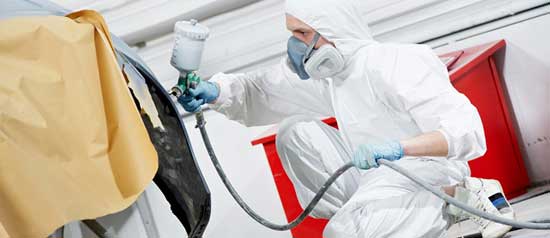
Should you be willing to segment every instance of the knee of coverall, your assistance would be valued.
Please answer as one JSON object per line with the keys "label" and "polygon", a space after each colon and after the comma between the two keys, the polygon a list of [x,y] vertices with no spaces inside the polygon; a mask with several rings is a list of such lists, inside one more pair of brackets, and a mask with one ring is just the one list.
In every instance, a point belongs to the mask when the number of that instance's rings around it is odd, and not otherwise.
{"label": "knee of coverall", "polygon": [[295,132],[299,129],[301,125],[300,124],[318,121],[318,119],[311,118],[313,117],[298,115],[300,116],[292,116],[282,121],[279,125],[276,141],[277,144],[283,144],[289,141],[285,140],[288,136],[292,136],[293,132]]}
{"label": "knee of coverall", "polygon": [[318,120],[308,116],[292,116],[282,121],[279,126],[276,138],[276,147],[278,152],[284,152],[285,148],[298,146],[293,144],[297,143],[296,142],[296,137],[301,133],[308,132],[304,129],[308,123],[314,122]]}
{"label": "knee of coverall", "polygon": [[298,135],[304,136],[303,131],[308,132],[304,129],[308,123],[319,121],[311,117],[305,116],[293,116],[284,120],[280,123],[276,138],[276,149],[278,153],[284,168],[288,174],[290,167],[290,163],[297,158],[288,158],[287,151],[296,151],[302,149],[303,145],[298,145]]}

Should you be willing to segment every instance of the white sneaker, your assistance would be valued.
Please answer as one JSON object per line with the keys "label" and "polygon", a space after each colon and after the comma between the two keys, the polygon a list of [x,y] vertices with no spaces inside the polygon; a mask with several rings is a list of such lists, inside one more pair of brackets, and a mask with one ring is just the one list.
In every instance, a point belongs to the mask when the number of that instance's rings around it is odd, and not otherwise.
{"label": "white sneaker", "polygon": [[[455,190],[455,198],[475,208],[504,218],[513,219],[515,218],[515,213],[504,195],[501,185],[497,180],[491,180],[467,177],[464,182],[464,187],[457,186]],[[483,238],[496,238],[502,236],[512,229],[512,227],[481,218],[468,213],[450,204],[447,208],[448,213],[458,219],[468,218],[480,226],[481,232]]]}

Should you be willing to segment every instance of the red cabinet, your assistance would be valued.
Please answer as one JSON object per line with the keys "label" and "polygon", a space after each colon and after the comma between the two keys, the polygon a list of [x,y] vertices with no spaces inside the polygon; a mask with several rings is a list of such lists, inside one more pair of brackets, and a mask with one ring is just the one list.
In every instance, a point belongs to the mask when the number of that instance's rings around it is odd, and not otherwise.
{"label": "red cabinet", "polygon": [[[513,197],[524,193],[529,181],[520,152],[514,126],[514,122],[502,82],[494,63],[493,54],[505,46],[505,42],[502,40],[442,55],[442,60],[448,65],[451,81],[456,89],[467,96],[477,108],[481,116],[484,127],[488,149],[486,155],[471,162],[472,176],[477,177],[498,179],[509,197]],[[281,201],[289,222],[299,215],[302,211],[293,186],[283,168],[275,148],[275,133],[269,133],[268,135],[259,139],[252,141],[253,146],[262,144],[266,153]],[[291,231],[294,238],[309,238],[322,237],[322,231],[328,220],[308,218],[305,222]],[[337,127],[335,119],[331,118],[324,120],[327,124]]]}

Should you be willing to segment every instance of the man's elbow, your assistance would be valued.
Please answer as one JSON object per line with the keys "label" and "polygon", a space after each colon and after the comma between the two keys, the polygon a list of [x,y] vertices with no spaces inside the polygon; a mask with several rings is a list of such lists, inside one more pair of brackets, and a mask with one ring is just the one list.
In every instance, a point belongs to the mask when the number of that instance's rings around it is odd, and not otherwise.
{"label": "man's elbow", "polygon": [[477,147],[476,145],[477,154],[478,154],[476,158],[481,157],[486,154],[487,148],[486,141],[485,137],[483,133],[475,133],[476,141]]}
{"label": "man's elbow", "polygon": [[487,150],[486,142],[485,137],[483,133],[479,133],[473,132],[471,136],[468,136],[466,140],[464,142],[465,145],[469,145],[464,147],[465,151],[464,152],[464,159],[468,161],[476,159],[481,157],[484,156]]}
{"label": "man's elbow", "polygon": [[458,160],[464,161],[468,161],[476,159],[483,156],[486,153],[487,149],[485,137],[483,131],[479,132],[479,130],[473,130],[461,134],[457,134],[451,135],[449,139],[450,147],[448,158]]}

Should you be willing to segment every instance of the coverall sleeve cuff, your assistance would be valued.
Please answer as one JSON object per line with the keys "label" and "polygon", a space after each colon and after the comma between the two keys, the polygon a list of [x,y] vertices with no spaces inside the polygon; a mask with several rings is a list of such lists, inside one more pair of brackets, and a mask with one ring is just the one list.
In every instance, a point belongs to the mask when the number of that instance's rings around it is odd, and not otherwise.
{"label": "coverall sleeve cuff", "polygon": [[448,151],[447,158],[451,158],[452,157],[454,153],[453,152],[452,140],[448,133],[443,129],[439,129],[436,131],[438,131],[444,136],[447,143]]}
{"label": "coverall sleeve cuff", "polygon": [[215,75],[209,80],[209,81],[217,84],[219,88],[220,91],[218,97],[215,102],[215,103],[211,104],[211,106],[218,107],[222,106],[225,102],[227,102],[230,96],[230,84],[231,84],[230,80],[226,80],[226,77],[223,77],[224,74],[220,73]]}

